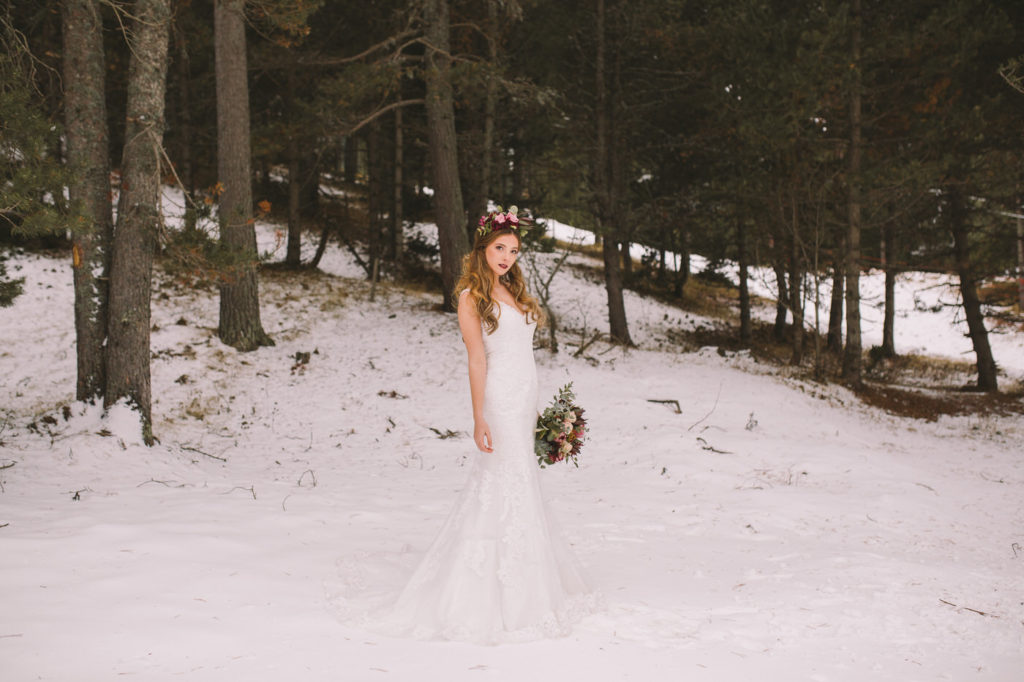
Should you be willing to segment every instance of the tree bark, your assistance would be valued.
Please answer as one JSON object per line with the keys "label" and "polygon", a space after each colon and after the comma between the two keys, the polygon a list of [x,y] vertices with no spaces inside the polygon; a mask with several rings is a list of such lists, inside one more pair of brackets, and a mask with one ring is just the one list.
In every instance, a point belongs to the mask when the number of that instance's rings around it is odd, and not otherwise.
{"label": "tree bark", "polygon": [[859,282],[860,266],[861,213],[862,107],[861,84],[861,0],[852,0],[852,81],[850,87],[850,140],[848,176],[848,221],[845,293],[846,303],[846,338],[842,367],[842,378],[855,387],[862,383],[862,349]]}
{"label": "tree bark", "polygon": [[1024,314],[1024,221],[1019,216],[1016,221],[1017,239],[1017,273],[1018,295],[1018,311]]}
{"label": "tree bark", "polygon": [[800,365],[803,359],[804,351],[804,330],[803,283],[804,273],[803,260],[801,256],[798,214],[795,189],[792,196],[793,202],[793,218],[790,239],[789,272],[789,305],[793,319],[791,343],[791,354],[790,363],[794,365]]}
{"label": "tree bark", "polygon": [[404,177],[404,141],[403,118],[401,107],[395,109],[394,117],[394,159],[393,182],[393,195],[391,217],[391,244],[390,253],[392,260],[396,263],[401,263],[403,257],[404,241],[404,230],[403,226],[404,216],[403,195]]}
{"label": "tree bark", "polygon": [[[289,133],[287,143],[288,173],[288,190],[287,239],[285,263],[289,267],[298,268],[301,264],[302,210],[302,159],[297,130],[292,129]],[[295,68],[287,70],[285,93],[286,101],[285,109],[294,112],[295,94]]]}
{"label": "tree bark", "polygon": [[107,335],[108,313],[108,282],[113,231],[110,197],[109,139],[105,100],[105,68],[102,35],[102,21],[97,0],[65,0],[62,7],[64,53],[63,72],[68,167],[72,170],[68,190],[73,209],[80,218],[72,232],[74,304],[77,367],[76,398],[82,401],[102,397],[106,384],[104,348]]}
{"label": "tree bark", "polygon": [[170,12],[169,0],[138,0],[133,11],[135,17],[129,37],[131,48],[127,93],[125,140],[121,168],[122,179],[111,263],[105,404],[109,406],[126,397],[141,413],[145,442],[152,443],[150,352],[150,311],[152,268],[160,217],[162,140],[164,131],[165,99]]}
{"label": "tree bark", "polygon": [[[685,286],[688,282],[690,274],[691,257],[690,248],[690,235],[688,227],[685,222],[678,227],[680,228],[678,244],[674,246],[679,258],[679,263],[674,282],[673,294],[677,298],[682,298],[684,292]],[[675,232],[673,232],[673,240],[675,240]]]}
{"label": "tree bark", "polygon": [[172,31],[173,42],[176,49],[177,57],[174,61],[177,71],[178,113],[177,117],[178,139],[177,170],[185,200],[183,230],[194,231],[197,225],[197,211],[193,204],[195,195],[195,183],[193,157],[193,134],[188,41],[186,35],[179,22],[175,22]]}
{"label": "tree bark", "polygon": [[741,219],[737,224],[737,243],[739,274],[740,337],[741,343],[748,344],[752,338],[752,332],[750,299],[748,281],[748,275],[749,263],[747,247],[747,226],[745,220]]}
{"label": "tree bark", "polygon": [[776,278],[777,287],[776,314],[773,326],[773,338],[780,342],[785,339],[785,328],[788,310],[788,303],[789,297],[788,288],[786,280],[786,270],[784,262],[784,256],[780,254],[773,254],[773,268]]}
{"label": "tree bark", "polygon": [[977,275],[974,271],[970,256],[968,241],[967,211],[962,189],[957,184],[948,189],[950,226],[954,242],[955,266],[959,277],[962,300],[969,333],[976,356],[978,375],[977,386],[979,390],[996,392],[998,388],[997,369],[989,342],[980,300],[977,290]]}
{"label": "tree bark", "polygon": [[843,324],[845,289],[845,229],[838,239],[837,250],[832,260],[832,287],[826,346],[829,351],[839,354],[843,352]]}
{"label": "tree bark", "polygon": [[605,65],[606,40],[605,29],[605,0],[597,0],[596,49],[596,127],[597,131],[595,168],[598,230],[603,236],[602,248],[609,317],[610,336],[613,341],[625,345],[634,345],[629,334],[624,305],[622,275],[620,268],[620,252],[615,238],[620,226],[611,224],[616,214],[614,191],[615,160],[610,157],[615,154],[615,144],[610,130],[611,118],[606,82]]}
{"label": "tree bark", "polygon": [[443,294],[442,304],[445,311],[454,312],[453,290],[461,271],[462,258],[469,248],[459,174],[452,87],[450,76],[450,25],[448,0],[425,0],[428,44],[424,58],[426,78],[426,102],[429,144],[433,171],[435,219],[438,227]]}
{"label": "tree bark", "polygon": [[[488,200],[495,199],[500,202],[504,201],[494,195],[493,190],[495,143],[495,124],[498,95],[498,76],[489,76],[485,83],[482,138],[480,153],[480,174],[472,197],[468,200],[467,233],[471,240],[477,225],[477,218],[486,212]],[[490,68],[498,70],[498,42],[500,38],[498,23],[498,0],[487,0],[487,23],[485,27],[485,38],[488,43],[488,57]]]}
{"label": "tree bark", "polygon": [[217,135],[218,178],[223,188],[219,201],[221,242],[232,262],[224,281],[220,286],[220,303],[218,336],[223,342],[241,351],[250,351],[273,342],[263,330],[260,319],[256,265],[258,257],[252,209],[250,130],[244,7],[244,0],[216,0],[214,9],[215,59],[217,94]]}
{"label": "tree bark", "polygon": [[882,241],[882,263],[885,275],[884,312],[881,350],[884,357],[896,357],[894,338],[895,302],[895,288],[896,266],[892,263],[894,252],[894,229],[891,225],[887,225],[883,228]]}

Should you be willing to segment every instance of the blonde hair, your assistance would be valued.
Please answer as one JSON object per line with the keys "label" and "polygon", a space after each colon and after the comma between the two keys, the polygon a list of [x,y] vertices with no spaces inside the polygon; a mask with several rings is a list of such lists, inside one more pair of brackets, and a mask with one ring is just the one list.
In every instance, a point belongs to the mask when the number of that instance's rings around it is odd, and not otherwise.
{"label": "blonde hair", "polygon": [[[462,260],[462,273],[453,293],[456,306],[463,291],[468,290],[470,299],[488,334],[492,334],[498,327],[499,312],[493,294],[493,274],[487,263],[485,254],[487,247],[499,237],[508,234],[514,235],[521,245],[521,238],[515,228],[499,228],[476,236],[473,248]],[[510,292],[518,309],[526,311],[527,319],[543,325],[545,321],[545,316],[537,300],[527,292],[524,277],[518,263],[514,263],[505,274],[500,276],[500,280]]]}

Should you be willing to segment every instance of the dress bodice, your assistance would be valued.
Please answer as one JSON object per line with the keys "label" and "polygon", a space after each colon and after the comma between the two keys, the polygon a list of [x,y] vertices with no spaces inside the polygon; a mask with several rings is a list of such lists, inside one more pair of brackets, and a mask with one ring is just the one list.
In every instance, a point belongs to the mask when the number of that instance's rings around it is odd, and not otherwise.
{"label": "dress bodice", "polygon": [[537,383],[535,363],[533,353],[533,338],[537,323],[531,321],[515,306],[498,301],[499,316],[497,328],[490,335],[484,329],[483,340],[487,362],[484,407],[485,413],[493,415],[497,411],[507,414],[518,414],[525,411],[535,416]]}

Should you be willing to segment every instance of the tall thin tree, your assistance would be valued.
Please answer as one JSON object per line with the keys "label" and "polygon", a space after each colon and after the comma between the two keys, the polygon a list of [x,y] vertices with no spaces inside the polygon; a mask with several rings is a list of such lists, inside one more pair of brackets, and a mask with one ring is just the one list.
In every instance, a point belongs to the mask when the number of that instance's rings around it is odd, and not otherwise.
{"label": "tall thin tree", "polygon": [[108,342],[106,349],[107,382],[104,402],[108,406],[126,397],[141,412],[145,441],[152,442],[150,355],[150,309],[153,260],[160,218],[162,141],[164,131],[165,99],[170,12],[170,0],[138,0],[133,10],[134,18],[128,37],[131,50],[127,91],[125,140],[121,166],[121,182],[110,274]]}
{"label": "tall thin tree", "polygon": [[218,180],[223,189],[219,201],[221,241],[232,262],[224,282],[220,285],[220,302],[218,335],[223,342],[241,351],[250,351],[265,345],[273,345],[273,340],[263,331],[260,315],[256,264],[258,257],[252,206],[250,119],[245,27],[245,0],[216,0],[214,8],[215,62],[217,93],[217,142]]}
{"label": "tall thin tree", "polygon": [[632,345],[625,312],[620,255],[616,238],[619,225],[615,225],[615,217],[620,213],[615,206],[615,179],[613,155],[617,146],[611,130],[611,99],[608,93],[606,65],[606,54],[607,48],[605,0],[596,0],[595,72],[596,144],[595,166],[594,170],[597,211],[598,232],[603,235],[602,250],[609,316],[610,336],[614,342],[626,345]]}
{"label": "tall thin tree", "polygon": [[426,106],[428,122],[428,134],[434,185],[434,207],[439,236],[444,309],[450,311],[454,309],[452,297],[453,289],[460,272],[462,256],[469,250],[461,186],[459,178],[453,94],[450,72],[450,10],[448,0],[425,0],[427,49],[425,56]]}
{"label": "tall thin tree", "polygon": [[861,0],[852,0],[851,33],[851,78],[849,88],[850,124],[850,146],[848,156],[848,227],[846,245],[845,301],[846,305],[846,337],[841,375],[850,385],[859,386],[862,381],[862,350],[859,278],[860,268],[861,213],[862,133],[861,51],[862,32]]}
{"label": "tall thin tree", "polygon": [[68,191],[74,214],[72,226],[73,274],[77,366],[76,399],[89,400],[104,395],[106,381],[104,350],[107,334],[108,281],[113,230],[110,195],[109,139],[105,98],[105,68],[100,8],[97,0],[65,0],[62,5],[63,71],[67,163],[71,171]]}

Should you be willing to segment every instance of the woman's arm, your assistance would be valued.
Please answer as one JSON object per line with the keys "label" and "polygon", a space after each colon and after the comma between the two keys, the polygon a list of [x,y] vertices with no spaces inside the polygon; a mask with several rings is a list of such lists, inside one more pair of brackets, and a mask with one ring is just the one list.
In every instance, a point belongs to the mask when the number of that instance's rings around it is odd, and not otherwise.
{"label": "woman's arm", "polygon": [[486,358],[483,341],[481,322],[468,291],[459,295],[458,316],[461,333],[467,349],[468,361],[468,368],[474,420],[474,441],[481,452],[493,452],[493,443],[490,431],[483,415],[484,394],[486,378]]}

